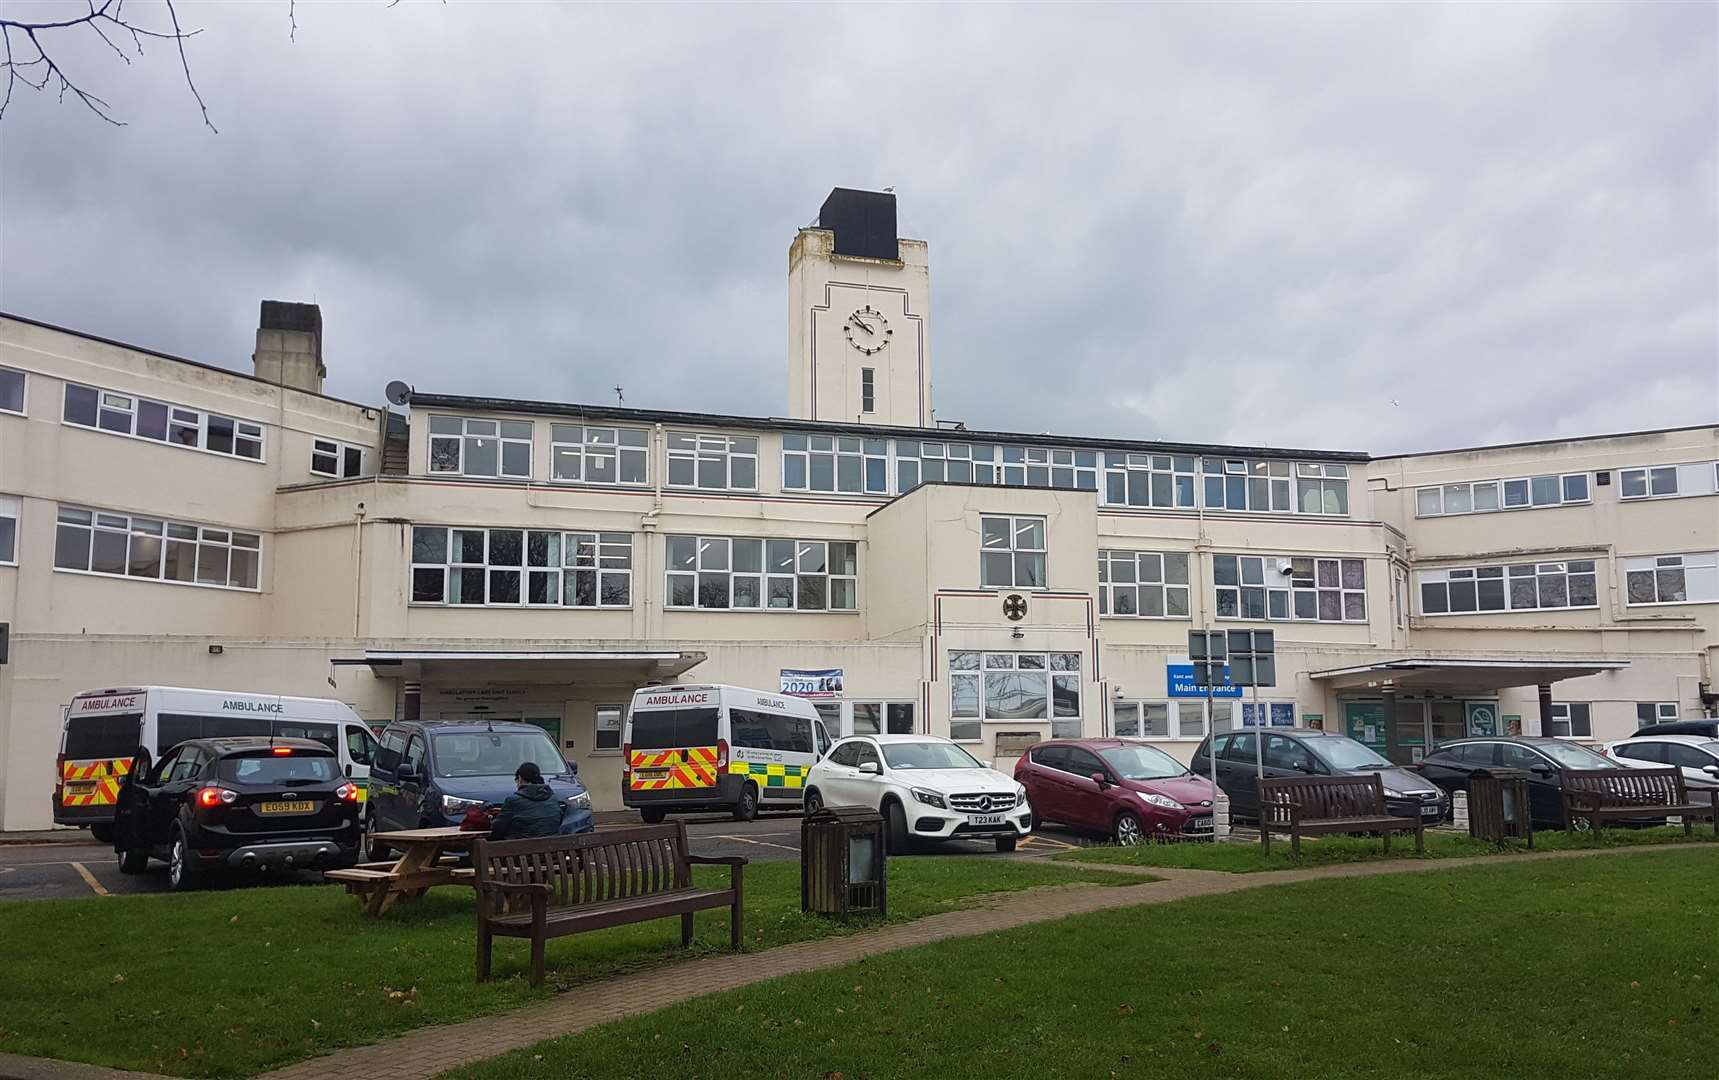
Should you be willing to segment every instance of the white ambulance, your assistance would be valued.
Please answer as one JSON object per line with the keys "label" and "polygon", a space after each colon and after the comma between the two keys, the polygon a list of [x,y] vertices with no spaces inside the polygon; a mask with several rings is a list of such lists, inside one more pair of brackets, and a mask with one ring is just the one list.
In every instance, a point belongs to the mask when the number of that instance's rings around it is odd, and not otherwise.
{"label": "white ambulance", "polygon": [[349,706],[336,700],[229,691],[151,686],[92,690],[76,695],[65,709],[53,800],[53,820],[58,824],[88,827],[98,840],[109,841],[119,789],[136,761],[153,762],[174,745],[191,738],[238,736],[313,738],[335,751],[347,776],[357,783],[360,801],[365,798],[369,768],[378,744],[369,727]]}

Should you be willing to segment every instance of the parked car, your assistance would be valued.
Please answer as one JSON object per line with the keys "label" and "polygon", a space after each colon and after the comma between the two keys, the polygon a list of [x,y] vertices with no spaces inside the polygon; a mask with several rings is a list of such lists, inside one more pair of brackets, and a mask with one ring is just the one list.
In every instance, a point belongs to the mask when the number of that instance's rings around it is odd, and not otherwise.
{"label": "parked car", "polygon": [[972,757],[965,749],[946,739],[920,735],[864,735],[841,740],[809,770],[803,806],[807,815],[824,806],[860,806],[878,810],[886,819],[889,850],[905,851],[914,839],[994,839],[997,851],[1010,851],[1031,831],[1032,811],[1024,785]]}
{"label": "parked car", "polygon": [[1656,735],[1697,735],[1710,740],[1719,739],[1719,719],[1710,718],[1704,719],[1661,722],[1641,725],[1634,734],[1638,736]]}
{"label": "parked car", "polygon": [[1013,776],[1025,787],[1035,822],[1051,821],[1112,836],[1118,844],[1135,845],[1146,839],[1209,838],[1213,835],[1213,786],[1209,780],[1191,773],[1186,766],[1156,747],[1141,742],[1116,739],[1056,740],[1035,744],[1017,761]]}
{"label": "parked car", "polygon": [[521,763],[537,763],[555,797],[565,805],[561,833],[584,833],[594,828],[589,792],[546,732],[533,724],[499,721],[414,721],[392,723],[385,731],[370,772],[370,793],[363,822],[369,856],[377,860],[389,857],[389,848],[372,840],[374,833],[392,830],[459,825],[470,810],[498,808],[516,789],[514,775]]}
{"label": "parked car", "polygon": [[[1264,777],[1377,774],[1382,782],[1388,812],[1395,816],[1434,821],[1442,820],[1449,811],[1449,798],[1419,773],[1393,764],[1362,743],[1339,733],[1314,729],[1274,728],[1227,731],[1217,735],[1217,783],[1231,799],[1231,816],[1257,821],[1259,817],[1257,779],[1262,755]],[[1194,753],[1189,769],[1201,776],[1210,776],[1210,737],[1206,738]],[[1263,756],[1256,740],[1264,736]]]}
{"label": "parked car", "polygon": [[1707,791],[1719,788],[1719,741],[1696,735],[1671,734],[1637,736],[1607,744],[1602,752],[1618,765],[1637,768],[1680,768],[1687,791]]}
{"label": "parked car", "polygon": [[1424,776],[1448,793],[1467,791],[1470,778],[1476,771],[1498,768],[1528,771],[1532,820],[1537,827],[1563,828],[1565,824],[1562,803],[1562,776],[1567,771],[1618,769],[1618,764],[1582,746],[1549,738],[1509,737],[1484,737],[1456,740],[1439,746],[1420,763]]}
{"label": "parked car", "polygon": [[356,863],[359,852],[359,787],[343,773],[337,755],[320,741],[246,737],[185,740],[150,765],[141,754],[120,790],[115,819],[114,850],[122,873],[142,873],[151,857],[167,861],[169,886],[176,891],[193,887],[213,869],[330,868]]}

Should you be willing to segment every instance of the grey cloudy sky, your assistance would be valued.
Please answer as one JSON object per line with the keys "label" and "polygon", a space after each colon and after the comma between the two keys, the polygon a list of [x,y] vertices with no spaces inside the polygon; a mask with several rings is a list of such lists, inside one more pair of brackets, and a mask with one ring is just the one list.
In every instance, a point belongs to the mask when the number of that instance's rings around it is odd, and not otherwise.
{"label": "grey cloudy sky", "polygon": [[[166,49],[124,68],[95,41],[64,42],[62,58],[130,124],[115,129],[48,95],[17,97],[0,126],[0,305],[10,311],[246,370],[259,298],[318,301],[324,312],[330,392],[373,403],[393,377],[427,390],[607,402],[620,381],[632,405],[780,415],[785,409],[786,247],[833,185],[897,188],[904,234],[930,241],[937,413],[986,428],[1395,451],[1719,420],[1719,8],[1714,5],[824,7],[297,4],[297,41],[288,41],[287,0],[179,6],[186,23],[204,27],[189,60],[220,135],[207,132]],[[7,0],[9,16],[43,6]]]}

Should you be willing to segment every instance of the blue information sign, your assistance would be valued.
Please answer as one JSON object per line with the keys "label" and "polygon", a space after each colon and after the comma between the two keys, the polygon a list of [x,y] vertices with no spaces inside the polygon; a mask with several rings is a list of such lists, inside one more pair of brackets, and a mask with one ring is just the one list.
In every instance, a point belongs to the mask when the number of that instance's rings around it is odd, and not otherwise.
{"label": "blue information sign", "polygon": [[[1168,696],[1172,698],[1206,698],[1207,690],[1195,684],[1194,667],[1193,663],[1167,663],[1167,674]],[[1224,670],[1225,686],[1212,688],[1211,695],[1214,699],[1240,699],[1243,695],[1243,687],[1229,685],[1230,672],[1226,664]]]}

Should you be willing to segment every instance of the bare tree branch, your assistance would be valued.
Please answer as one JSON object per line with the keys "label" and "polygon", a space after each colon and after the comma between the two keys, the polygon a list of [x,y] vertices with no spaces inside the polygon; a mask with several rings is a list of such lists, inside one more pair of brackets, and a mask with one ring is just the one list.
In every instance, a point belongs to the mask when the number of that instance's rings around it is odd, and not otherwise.
{"label": "bare tree branch", "polygon": [[0,119],[11,102],[17,83],[38,92],[54,87],[61,102],[69,93],[104,122],[123,127],[125,122],[114,117],[111,104],[88,90],[65,70],[41,39],[56,32],[87,28],[128,65],[131,60],[113,39],[129,37],[139,56],[144,55],[144,38],[174,42],[187,85],[197,103],[206,127],[218,133],[191,75],[184,42],[202,32],[198,29],[184,30],[178,19],[174,0],[158,0],[170,19],[171,31],[153,29],[138,22],[125,12],[125,0],[85,0],[86,10],[78,16],[55,20],[34,22],[0,17],[0,37],[4,43],[4,60],[0,65],[6,76],[5,94],[0,100]]}
{"label": "bare tree branch", "polygon": [[296,43],[296,0],[289,0],[289,40]]}

